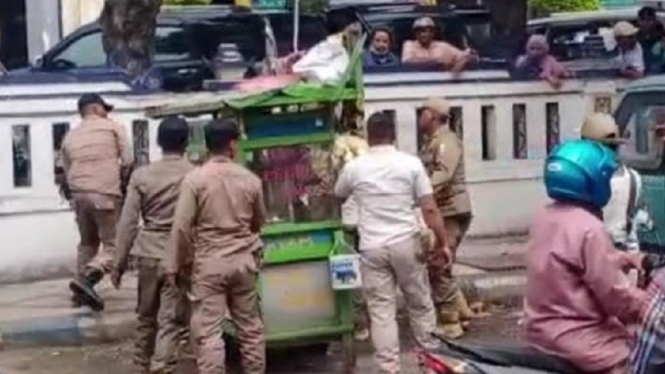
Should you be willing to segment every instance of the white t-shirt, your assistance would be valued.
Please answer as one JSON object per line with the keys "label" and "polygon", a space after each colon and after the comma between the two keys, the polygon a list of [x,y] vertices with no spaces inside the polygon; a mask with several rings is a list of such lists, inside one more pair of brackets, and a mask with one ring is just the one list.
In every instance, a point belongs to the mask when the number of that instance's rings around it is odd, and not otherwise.
{"label": "white t-shirt", "polygon": [[614,63],[617,69],[623,69],[631,67],[636,70],[640,72],[645,72],[645,67],[643,51],[640,43],[636,43],[635,47],[632,50],[626,51],[619,50],[619,55],[614,59]]}
{"label": "white t-shirt", "polygon": [[[632,173],[635,179],[635,192],[634,205],[640,200],[640,195],[642,182],[638,173],[626,166],[622,165],[613,176],[611,180],[611,185],[612,195],[608,203],[603,210],[603,216],[605,224],[615,243],[623,244],[630,249],[638,249],[637,228],[638,224],[633,216],[633,224],[630,232],[626,232],[627,224],[627,210],[629,202],[630,190],[630,173]],[[638,211],[636,206],[635,212]]]}
{"label": "white t-shirt", "polygon": [[419,199],[433,193],[432,186],[422,163],[417,157],[397,150],[394,146],[376,146],[370,148],[369,152],[349,162],[342,170],[335,187],[335,194],[343,199],[353,196],[358,207],[358,228],[360,239],[359,250],[374,249],[401,242],[420,233],[421,227],[416,208],[419,203]]}

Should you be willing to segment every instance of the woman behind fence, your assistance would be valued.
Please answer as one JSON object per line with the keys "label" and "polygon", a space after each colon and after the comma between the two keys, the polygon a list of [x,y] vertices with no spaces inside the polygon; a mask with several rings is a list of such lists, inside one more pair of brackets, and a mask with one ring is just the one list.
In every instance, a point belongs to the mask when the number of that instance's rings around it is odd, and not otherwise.
{"label": "woman behind fence", "polygon": [[515,67],[515,74],[524,79],[545,79],[553,88],[559,88],[562,84],[562,80],[566,78],[570,75],[563,65],[558,62],[549,52],[549,46],[546,36],[537,34],[531,36],[527,42],[526,47],[526,53],[518,58]]}

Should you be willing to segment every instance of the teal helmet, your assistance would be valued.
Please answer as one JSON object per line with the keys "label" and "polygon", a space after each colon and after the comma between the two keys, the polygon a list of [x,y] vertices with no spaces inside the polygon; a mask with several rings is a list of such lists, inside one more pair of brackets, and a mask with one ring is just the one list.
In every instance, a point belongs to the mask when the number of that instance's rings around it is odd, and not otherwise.
{"label": "teal helmet", "polygon": [[554,200],[576,202],[602,209],[608,202],[611,196],[611,188],[610,181],[618,166],[615,154],[608,148],[600,143],[586,140],[572,140],[564,143],[555,148],[547,158],[544,173],[544,180],[548,196]]}

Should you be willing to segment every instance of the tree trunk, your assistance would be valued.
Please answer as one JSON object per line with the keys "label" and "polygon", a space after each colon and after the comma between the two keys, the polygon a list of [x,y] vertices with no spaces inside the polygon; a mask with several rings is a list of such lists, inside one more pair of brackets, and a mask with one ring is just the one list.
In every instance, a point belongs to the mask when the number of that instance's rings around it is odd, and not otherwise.
{"label": "tree trunk", "polygon": [[108,65],[125,69],[129,75],[134,78],[141,76],[149,69],[152,63],[154,54],[154,40],[156,24],[156,18],[160,10],[163,0],[106,0],[100,18],[100,22],[103,33],[103,44],[107,57]]}
{"label": "tree trunk", "polygon": [[515,37],[525,34],[526,26],[528,16],[527,11],[528,9],[527,0],[484,0],[484,5],[488,7],[494,18],[495,25],[502,34],[509,37]]}

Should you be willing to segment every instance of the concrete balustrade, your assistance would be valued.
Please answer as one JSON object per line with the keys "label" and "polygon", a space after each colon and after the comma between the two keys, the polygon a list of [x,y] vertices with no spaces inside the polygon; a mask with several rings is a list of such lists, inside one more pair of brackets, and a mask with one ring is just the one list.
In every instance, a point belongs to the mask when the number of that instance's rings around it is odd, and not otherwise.
{"label": "concrete balustrade", "polygon": [[[569,80],[557,92],[542,82],[517,82],[501,79],[462,81],[439,80],[419,81],[415,73],[391,74],[390,80],[369,75],[366,80],[365,115],[380,110],[393,111],[398,127],[398,148],[414,154],[418,148],[417,111],[423,101],[429,96],[446,96],[454,109],[454,121],[463,134],[467,175],[475,216],[470,233],[474,236],[492,236],[525,232],[533,211],[546,199],[541,179],[543,160],[550,148],[560,141],[576,138],[584,116],[595,110],[609,111],[617,104],[624,82],[609,80]],[[81,93],[94,88],[70,85],[46,85],[42,87],[8,86],[0,92],[0,222],[0,237],[4,243],[0,256],[0,272],[9,265],[14,269],[58,268],[58,262],[71,265],[77,241],[73,214],[59,196],[54,180],[54,161],[65,124],[77,126],[76,100]],[[135,150],[154,160],[159,158],[159,150],[156,144],[156,120],[145,119],[144,108],[185,99],[186,95],[158,94],[144,96],[128,95],[128,88],[118,83],[99,83],[93,87],[117,107],[112,117],[126,126],[129,134],[140,132],[147,136]],[[14,173],[14,152],[23,152],[26,161],[22,163],[21,172],[29,165],[29,185],[18,187]],[[30,146],[21,145],[18,150],[12,144],[26,143]],[[198,93],[202,97],[214,94]]]}

